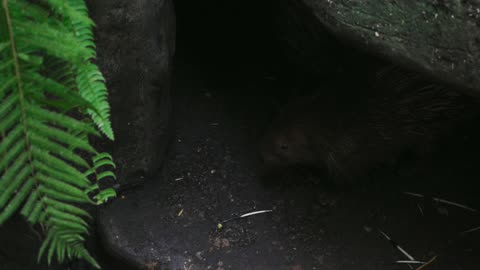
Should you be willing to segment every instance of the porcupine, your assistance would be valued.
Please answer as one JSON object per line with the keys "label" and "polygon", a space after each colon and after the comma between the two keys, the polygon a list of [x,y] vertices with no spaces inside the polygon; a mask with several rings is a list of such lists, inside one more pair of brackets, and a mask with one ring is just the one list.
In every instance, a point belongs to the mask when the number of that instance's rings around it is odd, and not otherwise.
{"label": "porcupine", "polygon": [[260,151],[267,171],[272,172],[283,168],[299,166],[313,168],[318,171],[328,172],[329,179],[341,184],[354,183],[356,179],[365,176],[374,168],[384,163],[394,164],[396,158],[407,150],[423,154],[428,153],[436,139],[447,134],[458,124],[470,116],[476,115],[478,102],[444,86],[430,82],[418,74],[390,66],[377,72],[372,83],[365,89],[354,89],[357,91],[320,91],[312,96],[307,96],[290,103],[276,118],[268,128],[260,143]]}

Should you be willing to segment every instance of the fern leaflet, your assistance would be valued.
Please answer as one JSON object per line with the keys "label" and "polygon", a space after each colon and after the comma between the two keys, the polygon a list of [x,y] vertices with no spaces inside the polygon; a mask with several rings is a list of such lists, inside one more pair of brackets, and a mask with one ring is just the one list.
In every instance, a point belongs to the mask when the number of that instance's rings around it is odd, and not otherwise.
{"label": "fern leaflet", "polygon": [[[109,169],[115,166],[109,154],[99,154],[89,143],[88,136],[100,134],[94,129],[94,123],[108,138],[113,139],[113,133],[109,120],[109,108],[104,80],[96,65],[91,63],[95,56],[92,29],[93,23],[88,16],[84,0],[44,0],[38,1],[16,0],[0,0],[0,135],[0,225],[18,211],[32,224],[40,223],[46,230],[46,236],[39,253],[39,258],[46,254],[49,264],[54,256],[61,262],[67,259],[82,258],[99,268],[97,263],[84,247],[85,236],[88,232],[88,222],[89,214],[77,205],[86,203],[99,204],[116,195],[112,189],[101,190],[97,182],[108,176],[115,176]],[[91,162],[85,159],[86,154],[94,157]]]}

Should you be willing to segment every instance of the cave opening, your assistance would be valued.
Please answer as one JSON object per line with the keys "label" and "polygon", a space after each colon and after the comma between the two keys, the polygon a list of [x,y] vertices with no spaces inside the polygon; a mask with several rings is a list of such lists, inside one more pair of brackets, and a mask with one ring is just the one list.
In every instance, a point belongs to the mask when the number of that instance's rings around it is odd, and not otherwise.
{"label": "cave opening", "polygon": [[[256,207],[271,205],[272,201],[280,202],[274,208],[285,212],[276,217],[275,226],[297,228],[295,232],[286,233],[291,239],[322,239],[327,242],[300,244],[293,240],[285,242],[298,244],[300,250],[310,250],[313,255],[323,246],[339,248],[353,257],[341,260],[337,265],[344,265],[355,256],[360,262],[355,269],[374,269],[373,265],[356,256],[360,254],[384,253],[381,243],[373,241],[361,233],[369,234],[377,228],[386,228],[399,234],[422,255],[422,260],[432,259],[433,254],[443,257],[447,264],[455,265],[456,258],[464,258],[466,263],[472,266],[471,256],[478,250],[472,242],[480,236],[460,234],[478,224],[478,217],[465,207],[479,206],[478,194],[479,186],[476,154],[480,148],[476,139],[480,133],[476,124],[479,118],[474,117],[437,142],[434,151],[421,161],[407,154],[400,159],[400,167],[379,172],[373,182],[345,190],[327,186],[311,180],[309,173],[298,173],[294,176],[287,176],[286,188],[277,174],[273,179],[274,187],[264,185],[259,175],[262,165],[258,157],[259,141],[269,124],[283,106],[299,96],[308,95],[323,85],[342,85],[346,94],[359,95],[362,86],[377,67],[393,64],[373,53],[358,48],[351,42],[340,39],[325,31],[321,37],[315,35],[314,30],[301,24],[315,19],[299,8],[296,18],[288,7],[295,1],[244,1],[232,4],[221,1],[198,1],[176,0],[177,42],[175,74],[178,125],[181,130],[195,134],[189,139],[199,152],[207,155],[193,162],[221,164],[221,169],[212,169],[208,164],[204,166],[213,174],[220,173],[223,180],[204,182],[219,199],[214,202],[238,209],[255,201]],[[295,255],[290,265],[302,264],[305,270],[320,266],[319,261],[311,260],[305,256]],[[279,269],[278,262],[267,256],[260,269]],[[422,73],[417,73],[428,81],[461,92],[453,86],[446,85]],[[322,236],[323,229],[343,233]],[[201,111],[191,118],[192,107]],[[392,265],[384,264],[377,269],[391,269]],[[460,251],[466,247],[473,252],[466,254]],[[367,159],[375,153],[364,153]],[[231,160],[239,163],[232,167]],[[212,156],[220,155],[220,161]],[[226,195],[217,188],[231,194]]]}
{"label": "cave opening", "polygon": [[[432,77],[409,68],[401,63],[396,63],[360,46],[354,45],[353,41],[340,38],[327,31],[317,22],[313,23],[315,16],[295,1],[245,1],[241,3],[231,4],[218,0],[202,2],[183,0],[176,0],[175,5],[177,20],[176,69],[176,83],[184,84],[188,81],[202,81],[223,94],[232,103],[231,110],[239,116],[243,107],[256,112],[254,116],[245,116],[250,119],[259,118],[259,128],[253,132],[258,140],[265,131],[265,128],[286,104],[299,97],[322,91],[327,95],[340,91],[347,95],[359,95],[374,72],[391,65],[399,66],[416,76],[420,76],[430,83],[441,85],[455,92],[463,92],[463,89],[443,83]],[[471,157],[465,158],[475,164],[475,151],[469,151],[476,148],[474,140],[467,142],[467,137],[474,138],[478,132],[476,128],[464,129],[460,130],[466,134],[454,134],[440,141],[443,155],[450,156],[459,155]],[[250,151],[258,152],[258,143],[252,138]],[[410,156],[405,154],[408,166],[415,166]],[[474,127],[478,117],[475,117],[465,125]],[[477,184],[467,181],[465,185]],[[443,186],[448,186],[452,184],[448,181]],[[326,84],[333,88],[325,89]],[[337,89],[333,89],[337,85],[342,85]],[[463,146],[457,142],[464,142]],[[431,186],[430,182],[424,186]]]}

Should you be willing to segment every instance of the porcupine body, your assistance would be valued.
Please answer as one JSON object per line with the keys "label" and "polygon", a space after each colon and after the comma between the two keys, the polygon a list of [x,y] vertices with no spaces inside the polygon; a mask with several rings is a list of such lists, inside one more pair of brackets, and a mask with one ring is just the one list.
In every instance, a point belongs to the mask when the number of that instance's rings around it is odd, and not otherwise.
{"label": "porcupine body", "polygon": [[[459,124],[477,114],[477,102],[471,98],[440,85],[429,82],[416,73],[407,72],[395,67],[389,67],[377,72],[372,83],[365,89],[357,89],[353,91],[321,89],[314,95],[303,97],[287,105],[270,126],[261,141],[260,150],[267,172],[289,167],[307,167],[328,173],[329,178],[338,183],[351,183],[364,176],[383,163],[392,163],[401,155],[407,151],[426,153],[435,140],[452,131]],[[338,87],[338,84],[326,87]]]}

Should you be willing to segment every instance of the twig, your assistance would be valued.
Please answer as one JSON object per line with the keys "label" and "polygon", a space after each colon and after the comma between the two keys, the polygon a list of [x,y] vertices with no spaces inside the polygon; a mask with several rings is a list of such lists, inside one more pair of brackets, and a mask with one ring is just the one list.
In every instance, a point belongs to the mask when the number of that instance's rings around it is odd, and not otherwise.
{"label": "twig", "polygon": [[423,209],[420,204],[417,204],[417,206],[422,216],[424,216],[424,212]]}
{"label": "twig", "polygon": [[225,223],[234,220],[243,218],[254,215],[260,214],[273,212],[273,210],[260,210],[258,211],[250,212],[242,215],[225,220],[217,224],[217,228],[220,229],[223,227],[223,223]]}
{"label": "twig", "polygon": [[435,256],[427,262],[416,269],[417,270],[422,270],[429,266],[430,265],[436,260],[437,256]]}
{"label": "twig", "polygon": [[392,245],[396,248],[410,260],[412,261],[416,261],[413,256],[412,256],[401,247],[397,244],[385,233],[379,229],[378,229],[381,234],[388,240],[390,241]]}
{"label": "twig", "polygon": [[235,217],[222,221],[222,223],[224,223],[234,220],[239,219],[253,215],[255,215],[265,213],[271,212],[274,210],[259,210],[261,211],[256,211],[247,213],[240,216]]}
{"label": "twig", "polygon": [[[478,210],[461,204],[454,202],[446,200],[439,198],[433,197],[432,200],[436,202],[445,204],[458,207],[472,212],[477,212]],[[425,198],[425,196],[421,194],[408,192],[403,192],[404,194],[420,198]]]}
{"label": "twig", "polygon": [[398,260],[400,261],[396,261],[396,263],[401,264],[425,264],[425,262],[420,261],[404,260]]}
{"label": "twig", "polygon": [[467,230],[461,233],[467,234],[465,233],[470,233],[480,230],[480,226],[478,227],[477,227]]}
{"label": "twig", "polygon": [[240,218],[249,217],[247,216],[255,215],[259,214],[272,212],[274,210],[259,210],[261,211],[257,211],[244,214],[240,216]]}

